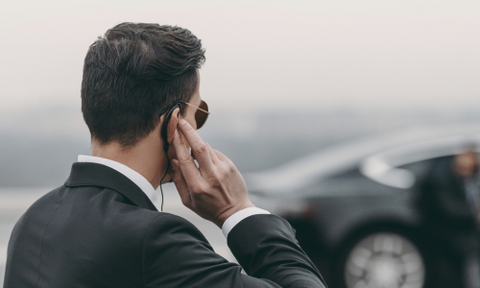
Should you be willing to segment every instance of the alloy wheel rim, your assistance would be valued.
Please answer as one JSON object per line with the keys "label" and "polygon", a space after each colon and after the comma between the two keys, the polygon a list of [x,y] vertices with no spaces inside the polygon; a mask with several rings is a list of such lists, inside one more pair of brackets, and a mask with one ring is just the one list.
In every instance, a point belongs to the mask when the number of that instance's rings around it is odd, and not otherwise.
{"label": "alloy wheel rim", "polygon": [[345,281],[348,288],[422,288],[425,281],[425,268],[423,260],[419,251],[411,241],[401,235],[392,233],[377,233],[368,236],[359,241],[352,249],[347,259],[345,267]]}

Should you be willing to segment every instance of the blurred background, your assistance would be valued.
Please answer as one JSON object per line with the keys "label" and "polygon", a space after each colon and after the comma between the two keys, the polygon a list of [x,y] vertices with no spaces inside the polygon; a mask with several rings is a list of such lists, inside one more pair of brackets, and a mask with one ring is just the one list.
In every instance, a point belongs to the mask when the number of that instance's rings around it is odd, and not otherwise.
{"label": "blurred background", "polygon": [[[407,131],[421,127],[428,131],[450,126],[465,127],[480,122],[480,17],[480,2],[476,0],[455,1],[451,0],[398,1],[388,0],[245,1],[193,0],[163,1],[65,1],[51,0],[37,1],[5,0],[0,5],[0,29],[2,37],[0,53],[0,280],[2,279],[9,235],[16,220],[36,198],[64,182],[77,155],[90,153],[89,133],[83,121],[80,109],[80,89],[83,59],[90,44],[108,29],[121,22],[149,22],[186,27],[201,39],[206,51],[207,62],[201,70],[201,97],[208,102],[211,112],[208,124],[199,132],[205,141],[231,158],[243,174],[250,175],[323,151],[362,139],[384,139],[396,131]],[[166,210],[182,215],[201,227],[218,252],[233,262],[220,232],[181,206],[173,186],[167,186]],[[357,159],[377,152],[372,150]],[[263,200],[258,198],[259,207]]]}

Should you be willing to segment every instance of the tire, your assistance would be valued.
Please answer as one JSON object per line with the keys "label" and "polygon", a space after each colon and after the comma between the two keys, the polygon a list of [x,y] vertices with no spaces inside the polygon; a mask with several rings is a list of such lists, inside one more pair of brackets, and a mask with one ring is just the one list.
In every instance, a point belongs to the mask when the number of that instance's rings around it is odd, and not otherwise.
{"label": "tire", "polygon": [[344,251],[344,255],[341,267],[342,273],[343,286],[347,288],[423,288],[426,280],[426,275],[425,260],[420,251],[414,243],[406,237],[400,234],[393,232],[375,232],[359,238],[355,241]]}

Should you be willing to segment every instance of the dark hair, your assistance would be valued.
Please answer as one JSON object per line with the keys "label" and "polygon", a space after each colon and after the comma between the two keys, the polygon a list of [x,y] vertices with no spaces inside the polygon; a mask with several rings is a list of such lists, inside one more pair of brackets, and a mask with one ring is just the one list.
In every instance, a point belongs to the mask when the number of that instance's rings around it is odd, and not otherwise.
{"label": "dark hair", "polygon": [[116,141],[125,147],[134,145],[149,134],[159,124],[161,112],[179,102],[188,102],[196,91],[199,83],[198,70],[205,60],[204,50],[199,39],[188,30],[182,28],[155,24],[133,23],[122,23],[107,31],[103,37],[99,37],[90,47],[85,58],[81,94],[83,116],[93,139],[103,144]]}

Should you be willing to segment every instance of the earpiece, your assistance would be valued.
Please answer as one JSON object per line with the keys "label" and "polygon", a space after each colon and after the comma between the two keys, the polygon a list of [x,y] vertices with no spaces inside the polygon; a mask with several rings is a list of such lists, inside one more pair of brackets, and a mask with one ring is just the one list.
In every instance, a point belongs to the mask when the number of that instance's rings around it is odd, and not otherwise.
{"label": "earpiece", "polygon": [[166,168],[165,173],[163,176],[160,181],[160,187],[162,200],[161,205],[161,211],[163,211],[164,197],[162,186],[161,183],[162,185],[163,180],[167,174],[168,171],[170,166],[170,162],[168,158],[168,154],[167,154],[169,147],[168,139],[167,137],[168,123],[174,110],[177,108],[180,108],[180,104],[178,102],[176,105],[169,110],[162,125],[161,132],[161,136],[164,140],[165,141],[164,148],[167,160],[167,170]]}
{"label": "earpiece", "polygon": [[165,119],[162,125],[161,134],[161,136],[165,142],[164,149],[164,150],[166,154],[169,148],[168,138],[167,137],[168,123],[170,119],[173,112],[176,108],[180,108],[180,104],[178,103],[170,109],[166,115]]}

